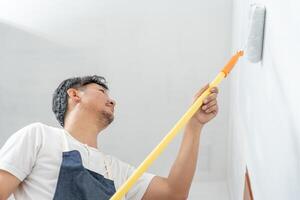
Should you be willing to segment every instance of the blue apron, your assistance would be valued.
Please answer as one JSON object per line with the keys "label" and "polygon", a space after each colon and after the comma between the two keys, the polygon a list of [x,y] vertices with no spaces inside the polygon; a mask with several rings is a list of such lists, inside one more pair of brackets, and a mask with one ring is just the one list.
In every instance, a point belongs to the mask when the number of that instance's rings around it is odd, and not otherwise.
{"label": "blue apron", "polygon": [[80,152],[78,150],[74,150],[70,151],[68,145],[66,137],[66,133],[64,131],[63,136],[64,151],[57,184],[56,189],[53,200],[109,200],[116,191],[114,183],[110,175],[109,171],[108,166],[105,161],[105,166],[108,173],[108,178],[105,178],[104,176],[85,168],[82,163]]}

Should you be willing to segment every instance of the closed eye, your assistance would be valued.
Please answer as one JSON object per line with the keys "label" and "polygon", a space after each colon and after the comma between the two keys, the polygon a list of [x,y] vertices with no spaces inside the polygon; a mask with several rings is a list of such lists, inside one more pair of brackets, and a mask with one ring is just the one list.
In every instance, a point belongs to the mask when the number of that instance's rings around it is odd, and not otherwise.
{"label": "closed eye", "polygon": [[98,90],[102,92],[105,94],[105,90],[101,89]]}

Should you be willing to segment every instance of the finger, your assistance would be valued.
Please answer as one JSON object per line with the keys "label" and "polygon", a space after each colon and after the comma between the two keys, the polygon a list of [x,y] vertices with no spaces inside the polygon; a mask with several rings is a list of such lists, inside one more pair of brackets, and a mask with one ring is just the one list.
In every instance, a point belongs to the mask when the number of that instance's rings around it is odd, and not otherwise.
{"label": "finger", "polygon": [[217,114],[219,110],[218,104],[216,110],[213,110],[212,113],[216,115],[217,115]]}
{"label": "finger", "polygon": [[212,87],[210,90],[210,92],[215,93],[219,93],[219,91],[218,87]]}
{"label": "finger", "polygon": [[[195,97],[197,97],[201,95],[205,90],[209,88],[209,84],[206,84],[201,90],[196,93]],[[219,91],[217,87],[212,87],[212,89],[211,87],[209,91],[212,93],[217,93],[217,95]]]}
{"label": "finger", "polygon": [[217,111],[218,108],[217,105],[215,105],[209,108],[204,112],[209,113],[210,113],[214,111]]}
{"label": "finger", "polygon": [[214,101],[217,97],[217,93],[212,93],[206,97],[203,102],[205,104],[206,104],[212,101],[213,99]]}
{"label": "finger", "polygon": [[200,97],[202,93],[205,93],[203,92],[209,88],[209,84],[206,84],[205,86],[194,95],[193,102],[194,102]]}
{"label": "finger", "polygon": [[205,90],[209,88],[209,84],[207,84],[195,94],[195,97],[199,97]]}
{"label": "finger", "polygon": [[214,100],[206,104],[202,105],[202,110],[206,110],[211,107],[217,104],[217,100]]}
{"label": "finger", "polygon": [[211,112],[210,114],[212,114],[217,115],[218,111],[218,106],[217,109]]}
{"label": "finger", "polygon": [[208,108],[209,108],[217,104],[217,100],[215,99],[211,101],[205,105],[204,106]]}

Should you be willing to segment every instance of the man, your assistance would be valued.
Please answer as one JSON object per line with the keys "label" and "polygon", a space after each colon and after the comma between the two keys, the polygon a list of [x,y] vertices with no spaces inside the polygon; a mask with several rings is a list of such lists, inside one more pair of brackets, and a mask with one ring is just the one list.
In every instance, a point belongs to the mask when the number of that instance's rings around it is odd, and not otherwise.
{"label": "man", "polygon": [[[54,92],[52,110],[63,129],[53,127],[40,123],[33,123],[21,129],[11,136],[0,151],[0,200],[7,199],[12,192],[16,199],[27,200],[31,199],[36,200],[53,199],[62,200],[94,200],[109,199],[134,171],[132,166],[100,151],[97,147],[97,136],[114,120],[115,101],[109,97],[107,84],[102,76],[90,76],[70,78],[62,82]],[[144,173],[137,182],[124,197],[124,199],[163,200],[167,199],[176,200],[187,199],[196,167],[200,135],[203,125],[216,116],[218,109],[216,97],[218,92],[217,88],[212,88],[211,93],[204,101],[203,105],[189,121],[185,127],[183,140],[177,157],[167,177],[161,177],[148,173]],[[195,95],[194,100],[201,95],[208,86],[207,85]]]}

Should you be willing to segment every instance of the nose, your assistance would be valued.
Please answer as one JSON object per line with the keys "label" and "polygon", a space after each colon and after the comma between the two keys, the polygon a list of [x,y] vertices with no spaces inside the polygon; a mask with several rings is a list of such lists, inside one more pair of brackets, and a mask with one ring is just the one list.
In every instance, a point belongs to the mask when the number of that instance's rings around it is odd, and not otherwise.
{"label": "nose", "polygon": [[113,106],[114,108],[116,104],[116,101],[112,99],[110,99],[109,102],[109,104]]}

